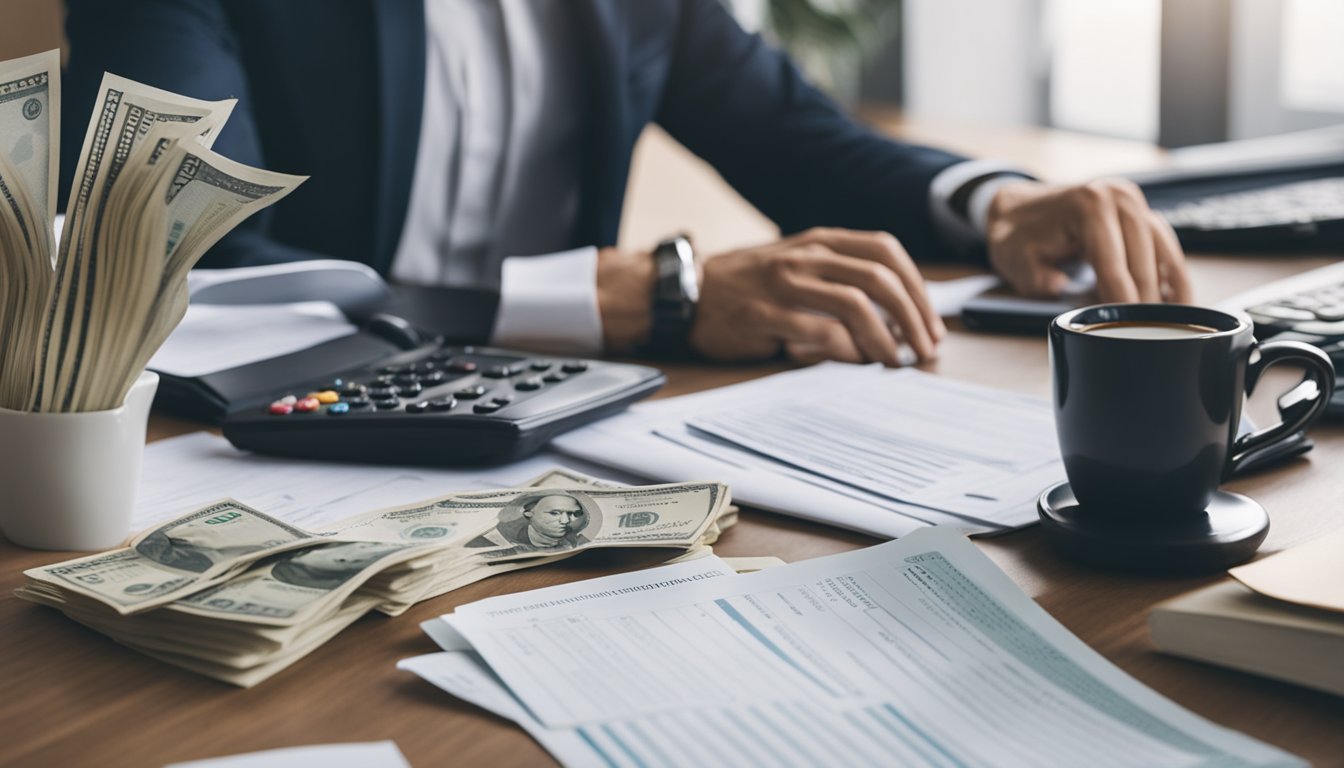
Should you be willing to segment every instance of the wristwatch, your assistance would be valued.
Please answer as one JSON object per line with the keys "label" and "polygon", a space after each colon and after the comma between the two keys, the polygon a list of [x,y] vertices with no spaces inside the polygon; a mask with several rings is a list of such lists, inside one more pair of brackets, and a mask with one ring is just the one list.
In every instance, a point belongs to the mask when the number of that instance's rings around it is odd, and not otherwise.
{"label": "wristwatch", "polygon": [[689,350],[689,336],[699,298],[699,281],[692,245],[688,237],[680,234],[659,242],[652,254],[655,267],[655,280],[652,299],[652,322],[648,350],[659,355],[672,356],[685,355]]}

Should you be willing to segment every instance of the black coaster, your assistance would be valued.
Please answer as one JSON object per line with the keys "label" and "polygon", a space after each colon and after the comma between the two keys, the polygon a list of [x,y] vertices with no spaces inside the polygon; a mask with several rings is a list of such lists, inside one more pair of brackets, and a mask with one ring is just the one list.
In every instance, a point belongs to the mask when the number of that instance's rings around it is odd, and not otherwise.
{"label": "black coaster", "polygon": [[1042,528],[1055,548],[1067,556],[1086,563],[1128,570],[1205,572],[1223,569],[1250,559],[1268,533],[1269,519],[1263,507],[1249,497],[1219,490],[1203,514],[1166,520],[1149,520],[1088,514],[1080,505],[1066,481],[1049,487],[1038,499],[1038,510]]}

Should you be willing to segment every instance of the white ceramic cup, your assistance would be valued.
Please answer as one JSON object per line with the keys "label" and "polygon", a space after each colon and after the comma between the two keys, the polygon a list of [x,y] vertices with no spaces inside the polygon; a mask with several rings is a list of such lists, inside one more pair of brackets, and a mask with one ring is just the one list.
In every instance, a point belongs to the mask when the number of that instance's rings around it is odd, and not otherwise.
{"label": "white ceramic cup", "polygon": [[140,375],[120,408],[103,411],[75,413],[35,413],[0,409],[0,530],[13,543],[30,548],[56,550],[104,550],[120,545],[129,535],[143,455],[148,414],[160,377],[148,370]]}

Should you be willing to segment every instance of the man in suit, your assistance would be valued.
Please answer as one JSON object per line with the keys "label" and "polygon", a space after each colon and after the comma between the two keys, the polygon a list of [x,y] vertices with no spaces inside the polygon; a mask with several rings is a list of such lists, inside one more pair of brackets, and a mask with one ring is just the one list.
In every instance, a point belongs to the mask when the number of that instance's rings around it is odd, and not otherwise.
{"label": "man in suit", "polygon": [[[787,353],[797,359],[897,362],[901,342],[930,359],[945,329],[931,306],[913,259],[985,258],[1013,287],[1029,295],[1057,295],[1068,282],[1067,265],[1082,260],[1094,265],[1103,301],[1188,301],[1191,292],[1179,244],[1132,184],[1107,180],[1068,188],[1039,183],[1006,167],[883,138],[858,125],[804,81],[787,57],[742,30],[717,0],[129,0],[69,0],[63,167],[67,189],[90,106],[103,70],[197,98],[240,100],[214,149],[243,163],[312,176],[296,193],[224,238],[205,259],[205,266],[237,266],[325,257],[364,261],[398,282],[500,288],[495,341],[586,353],[635,349],[743,360]],[[671,237],[651,253],[614,249],[633,145],[648,122],[656,122],[711,165],[787,234],[779,241],[724,254],[693,254],[689,243]]]}

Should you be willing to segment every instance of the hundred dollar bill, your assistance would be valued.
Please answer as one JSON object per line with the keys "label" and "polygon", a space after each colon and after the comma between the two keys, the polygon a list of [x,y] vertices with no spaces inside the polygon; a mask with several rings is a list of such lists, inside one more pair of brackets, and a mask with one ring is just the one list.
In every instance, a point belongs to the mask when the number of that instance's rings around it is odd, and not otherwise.
{"label": "hundred dollar bill", "polygon": [[53,50],[0,63],[0,150],[17,173],[17,179],[8,180],[10,184],[22,185],[33,202],[37,218],[22,223],[32,230],[29,234],[35,246],[39,244],[50,265],[52,221],[56,208],[60,115],[60,51]]}
{"label": "hundred dollar bill", "polygon": [[92,288],[99,278],[98,238],[104,225],[109,193],[125,165],[155,123],[168,123],[181,127],[181,136],[200,136],[207,147],[232,110],[236,100],[211,102],[188,98],[109,74],[103,79],[95,105],[95,113],[84,140],[67,209],[67,219],[57,251],[54,293],[44,322],[39,360],[39,379],[33,393],[33,410],[50,411],[69,410],[73,400],[73,382],[78,380],[86,346],[85,336],[94,300],[113,300],[113,296],[99,296]]}
{"label": "hundred dollar bill", "polygon": [[536,477],[523,485],[528,488],[562,488],[566,487],[583,488],[616,488],[629,487],[625,484],[598,478],[568,468],[556,467]]}
{"label": "hundred dollar bill", "polygon": [[568,489],[560,488],[517,489],[461,494],[439,503],[467,513],[473,510],[489,510],[496,519],[491,529],[466,543],[467,549],[483,549],[482,557],[493,561],[541,556],[576,549],[641,546],[686,548],[696,543],[728,504],[728,487],[718,483],[686,483],[637,487]]}
{"label": "hundred dollar bill", "polygon": [[[628,487],[627,484],[598,478],[567,468],[558,467],[544,473],[524,485],[528,487],[546,488],[557,487],[572,487],[615,488]],[[739,510],[735,505],[730,504],[725,506],[713,525],[704,534],[703,543],[710,544],[717,540],[721,533],[737,523]]]}
{"label": "hundred dollar bill", "polygon": [[226,580],[254,561],[282,551],[312,545],[316,537],[235,501],[225,500],[204,507],[138,535],[126,548],[28,570],[24,574],[31,580],[100,602],[125,615],[154,608]]}
{"label": "hundred dollar bill", "polygon": [[225,583],[172,602],[165,610],[197,616],[279,626],[293,626],[310,620],[321,613],[323,609],[341,602],[375,574],[425,553],[427,545],[402,544],[382,542],[353,541],[328,543],[282,554],[275,558],[256,565]]}
{"label": "hundred dollar bill", "polygon": [[[88,330],[89,348],[94,363],[90,373],[73,383],[73,404],[79,410],[99,410],[116,407],[148,361],[177,324],[185,310],[186,274],[217,240],[248,217],[290,194],[306,177],[275,173],[239,164],[202,147],[194,140],[171,139],[154,160],[158,145],[153,130],[130,171],[158,174],[159,182],[147,186],[148,199],[130,198],[130,210],[144,210],[144,215],[122,217],[134,223],[152,222],[152,229],[142,237],[132,237],[119,245],[127,257],[110,272],[120,281],[107,292],[125,298],[117,303],[103,302],[92,307],[94,318]],[[163,256],[142,257],[157,250]]]}

